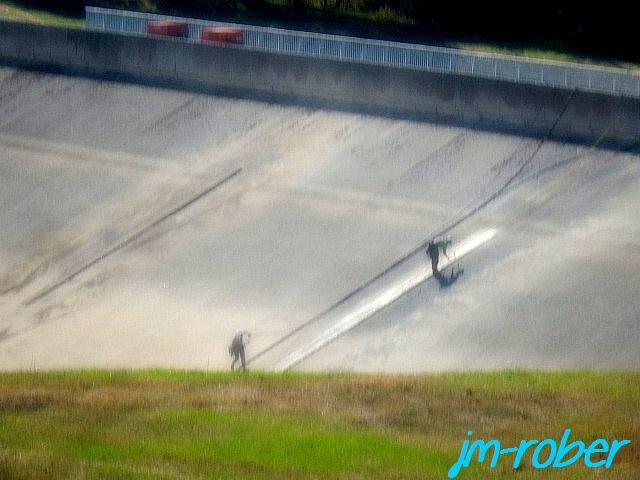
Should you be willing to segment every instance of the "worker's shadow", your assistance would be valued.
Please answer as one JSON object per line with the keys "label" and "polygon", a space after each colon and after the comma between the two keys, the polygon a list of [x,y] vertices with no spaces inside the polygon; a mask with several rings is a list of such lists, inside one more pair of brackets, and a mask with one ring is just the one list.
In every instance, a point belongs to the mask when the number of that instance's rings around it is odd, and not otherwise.
{"label": "worker's shadow", "polygon": [[464,273],[464,269],[457,269],[459,270],[452,269],[451,274],[448,276],[439,271],[434,272],[434,276],[439,283],[441,288],[446,288],[450,286],[456,282],[460,276]]}

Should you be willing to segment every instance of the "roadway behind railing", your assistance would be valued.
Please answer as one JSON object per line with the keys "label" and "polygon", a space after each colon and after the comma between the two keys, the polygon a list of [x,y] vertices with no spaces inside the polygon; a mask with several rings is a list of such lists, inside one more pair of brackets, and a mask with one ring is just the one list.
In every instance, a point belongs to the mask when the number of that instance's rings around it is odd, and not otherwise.
{"label": "roadway behind railing", "polygon": [[199,41],[203,28],[213,26],[232,26],[243,30],[245,47],[361,63],[409,68],[444,73],[461,74],[514,82],[640,98],[640,73],[636,71],[570,63],[475,52],[446,48],[297,31],[144,13],[94,7],[86,7],[86,25],[88,29],[143,35],[147,35],[147,22],[151,20],[172,20],[188,22],[189,28],[189,38],[185,41]]}

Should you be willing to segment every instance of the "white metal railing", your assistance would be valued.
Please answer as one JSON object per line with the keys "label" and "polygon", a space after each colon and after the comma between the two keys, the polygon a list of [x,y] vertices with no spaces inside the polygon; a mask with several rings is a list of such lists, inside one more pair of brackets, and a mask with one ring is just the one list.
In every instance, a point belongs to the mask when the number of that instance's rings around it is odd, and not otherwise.
{"label": "white metal railing", "polygon": [[483,53],[447,48],[324,34],[195,19],[86,6],[86,28],[112,32],[146,35],[148,20],[174,20],[187,22],[189,26],[189,38],[184,41],[199,41],[202,29],[209,26],[231,26],[243,30],[245,47],[273,51],[278,51],[308,56],[339,59],[345,61],[410,68],[431,71],[465,74],[479,77],[625,96],[640,97],[640,72],[622,69],[487,53]]}

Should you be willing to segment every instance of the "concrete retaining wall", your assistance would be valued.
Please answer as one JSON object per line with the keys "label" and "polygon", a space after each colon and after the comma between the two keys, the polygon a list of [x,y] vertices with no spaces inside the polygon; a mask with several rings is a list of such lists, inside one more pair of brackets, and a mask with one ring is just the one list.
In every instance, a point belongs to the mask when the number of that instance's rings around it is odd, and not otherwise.
{"label": "concrete retaining wall", "polygon": [[350,108],[392,115],[426,117],[448,121],[471,123],[481,127],[513,130],[588,143],[610,144],[625,147],[635,146],[640,138],[640,99],[627,98],[549,88],[457,75],[431,73],[415,70],[350,63],[230,47],[218,47],[168,39],[130,36],[2,21],[0,25],[0,61],[26,67],[52,69],[56,71],[194,89],[226,94],[248,94],[280,101],[293,101],[339,108]]}

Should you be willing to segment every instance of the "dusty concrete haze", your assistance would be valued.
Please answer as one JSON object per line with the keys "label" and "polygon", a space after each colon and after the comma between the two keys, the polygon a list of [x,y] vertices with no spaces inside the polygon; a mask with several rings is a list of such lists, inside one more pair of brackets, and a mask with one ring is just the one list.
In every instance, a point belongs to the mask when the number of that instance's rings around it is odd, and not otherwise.
{"label": "dusty concrete haze", "polygon": [[[227,346],[235,330],[248,328],[253,334],[248,354],[256,353],[339,300],[502,187],[526,165],[501,196],[450,232],[457,239],[489,226],[499,229],[497,239],[464,261],[465,274],[455,286],[442,291],[432,279],[303,362],[298,368],[316,370],[418,371],[522,366],[533,368],[640,368],[640,167],[635,153],[562,143],[436,124],[303,108],[0,68],[0,369],[88,367],[125,367],[228,368]],[[197,201],[120,248],[115,247],[241,167],[240,173]]]}

